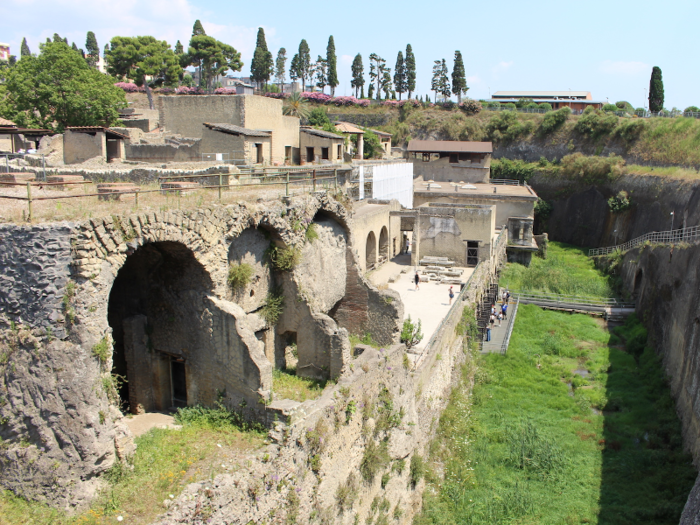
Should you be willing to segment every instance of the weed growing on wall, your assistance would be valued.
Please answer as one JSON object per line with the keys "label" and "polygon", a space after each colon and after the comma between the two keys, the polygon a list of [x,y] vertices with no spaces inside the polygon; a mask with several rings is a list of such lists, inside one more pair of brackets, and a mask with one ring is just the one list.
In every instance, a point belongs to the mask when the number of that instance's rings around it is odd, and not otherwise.
{"label": "weed growing on wall", "polygon": [[92,355],[98,358],[101,366],[104,367],[111,355],[112,351],[112,347],[110,339],[108,335],[104,335],[99,342],[92,347]]}
{"label": "weed growing on wall", "polygon": [[283,311],[284,297],[280,292],[270,292],[267,297],[264,306],[260,309],[259,313],[268,324],[269,325],[274,325],[278,320]]}
{"label": "weed growing on wall", "polygon": [[305,234],[305,238],[307,242],[312,242],[319,238],[318,232],[316,228],[316,224],[314,223],[310,223],[307,228]]}
{"label": "weed growing on wall", "polygon": [[385,468],[389,464],[390,460],[388,449],[388,440],[382,440],[378,445],[374,439],[370,439],[365,448],[359,469],[363,479],[368,483],[372,483],[376,475]]}
{"label": "weed growing on wall", "polygon": [[410,313],[404,321],[400,337],[400,341],[406,345],[406,347],[410,349],[421,342],[423,338],[422,328],[420,319],[415,323],[411,320]]}
{"label": "weed growing on wall", "polygon": [[346,481],[338,486],[336,493],[336,500],[341,513],[351,508],[357,498],[359,489],[359,484],[357,478],[354,473],[350,473]]}
{"label": "weed growing on wall", "polygon": [[608,198],[608,205],[612,213],[620,213],[625,211],[631,208],[632,204],[629,198],[629,194],[625,191],[621,189],[615,196]]}
{"label": "weed growing on wall", "polygon": [[229,267],[229,269],[227,281],[232,290],[239,290],[244,288],[249,284],[254,273],[253,267],[247,263],[242,263],[232,262]]}
{"label": "weed growing on wall", "polygon": [[422,456],[415,453],[411,458],[410,466],[409,471],[409,481],[411,486],[415,488],[415,487],[425,475],[426,468],[424,460]]}
{"label": "weed growing on wall", "polygon": [[283,247],[278,247],[273,242],[266,251],[266,253],[274,269],[280,271],[291,271],[301,260],[301,251],[297,246]]}

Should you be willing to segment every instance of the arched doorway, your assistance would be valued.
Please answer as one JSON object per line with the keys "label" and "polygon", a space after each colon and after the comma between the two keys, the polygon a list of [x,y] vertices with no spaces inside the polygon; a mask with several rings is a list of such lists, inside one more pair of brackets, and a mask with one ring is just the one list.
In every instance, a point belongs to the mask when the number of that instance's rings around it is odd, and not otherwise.
{"label": "arched doorway", "polygon": [[371,269],[376,265],[377,261],[377,242],[375,234],[371,231],[367,236],[366,247],[366,269],[367,271]]}
{"label": "arched doorway", "polygon": [[191,371],[188,362],[200,343],[198,325],[204,309],[204,297],[214,288],[209,275],[188,247],[178,242],[164,241],[144,245],[128,256],[116,277],[110,293],[108,307],[108,322],[112,329],[113,345],[113,373],[126,379],[119,392],[124,410],[133,412],[166,410],[196,402],[188,395]]}
{"label": "arched doorway", "polygon": [[383,226],[380,232],[379,241],[379,263],[382,264],[390,259],[390,250],[388,230],[387,230],[386,226]]}

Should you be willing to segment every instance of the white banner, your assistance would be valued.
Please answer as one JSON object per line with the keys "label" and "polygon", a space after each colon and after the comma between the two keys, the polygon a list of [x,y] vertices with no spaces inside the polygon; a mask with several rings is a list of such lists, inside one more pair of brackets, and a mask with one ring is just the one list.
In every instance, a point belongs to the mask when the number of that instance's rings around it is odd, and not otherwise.
{"label": "white banner", "polygon": [[[386,164],[373,166],[373,185],[372,183],[373,193],[372,198],[384,200],[395,199],[399,201],[404,208],[413,208],[413,163],[397,163],[395,164]],[[362,187],[363,174],[361,166],[360,168],[361,186]]]}

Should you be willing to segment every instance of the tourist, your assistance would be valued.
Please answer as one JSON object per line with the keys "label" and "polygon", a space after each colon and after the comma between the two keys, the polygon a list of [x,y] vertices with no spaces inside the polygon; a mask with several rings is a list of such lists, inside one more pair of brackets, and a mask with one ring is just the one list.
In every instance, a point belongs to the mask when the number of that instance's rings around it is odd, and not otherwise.
{"label": "tourist", "polygon": [[405,247],[405,253],[408,254],[410,249],[410,241],[407,236],[406,238]]}
{"label": "tourist", "polygon": [[508,289],[506,289],[506,304],[508,304],[510,296],[510,294]]}
{"label": "tourist", "polygon": [[487,326],[486,331],[486,340],[488,343],[491,339],[491,328]]}
{"label": "tourist", "polygon": [[507,301],[507,293],[505,289],[502,294],[502,302],[504,305]]}
{"label": "tourist", "polygon": [[506,303],[507,304],[503,304],[501,311],[502,310],[503,319],[507,319],[507,310],[508,304]]}
{"label": "tourist", "polygon": [[451,306],[452,301],[454,297],[453,286],[450,286],[449,291],[449,303]]}
{"label": "tourist", "polygon": [[419,290],[419,287],[420,277],[417,270],[416,270],[414,278],[415,286],[415,290]]}
{"label": "tourist", "polygon": [[493,317],[496,313],[495,304],[492,304],[491,307],[491,314]]}
{"label": "tourist", "polygon": [[498,324],[499,328],[502,324],[503,315],[502,312],[499,312],[498,316],[498,320],[499,326]]}

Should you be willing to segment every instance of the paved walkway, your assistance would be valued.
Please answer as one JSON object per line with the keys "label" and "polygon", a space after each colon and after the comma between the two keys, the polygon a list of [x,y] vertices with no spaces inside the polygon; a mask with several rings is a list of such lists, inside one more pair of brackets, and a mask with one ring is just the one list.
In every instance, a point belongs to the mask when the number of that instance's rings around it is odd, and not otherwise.
{"label": "paved walkway", "polygon": [[154,427],[174,429],[180,429],[181,425],[177,425],[176,426],[174,416],[160,413],[145,413],[125,418],[125,422],[134,436],[136,437],[144,434]]}
{"label": "paved walkway", "polygon": [[[421,282],[419,290],[415,290],[414,277],[415,273],[413,268],[410,264],[410,255],[399,255],[369,275],[370,281],[377,286],[386,286],[400,294],[404,307],[406,319],[410,315],[413,322],[420,320],[422,325],[423,341],[411,350],[418,351],[422,350],[430,339],[436,329],[450,309],[449,296],[449,289],[452,285],[456,297],[459,292],[459,285],[439,284],[435,282]],[[464,271],[461,277],[462,282],[466,282],[473,272],[473,268],[458,268]],[[397,277],[394,283],[389,283],[389,278]],[[406,270],[405,274],[400,272]]]}
{"label": "paved walkway", "polygon": [[[491,331],[491,341],[489,342],[484,341],[482,352],[485,353],[491,352],[500,353],[503,342],[507,334],[509,325],[515,320],[511,317],[514,309],[515,302],[511,300],[508,305],[508,319],[502,321],[502,325],[499,327],[498,320],[494,323],[494,327]],[[500,301],[496,306],[497,310],[501,308],[502,303]]]}

